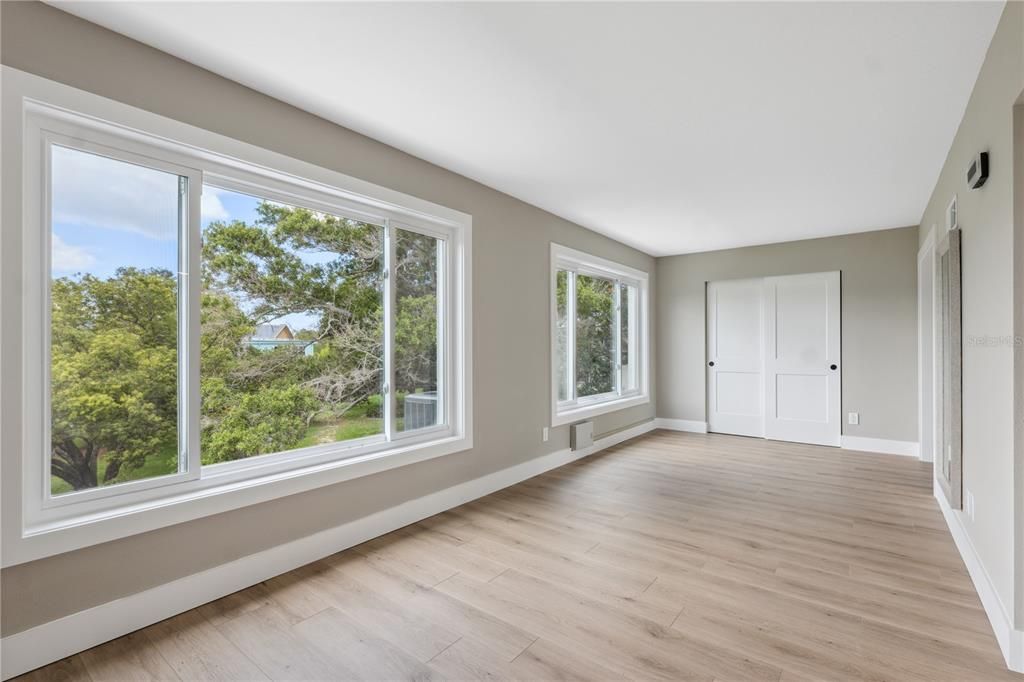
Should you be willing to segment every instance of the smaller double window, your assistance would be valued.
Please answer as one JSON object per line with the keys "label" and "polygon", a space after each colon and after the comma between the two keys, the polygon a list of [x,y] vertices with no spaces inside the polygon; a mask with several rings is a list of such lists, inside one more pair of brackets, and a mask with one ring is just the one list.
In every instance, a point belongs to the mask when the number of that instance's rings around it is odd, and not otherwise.
{"label": "smaller double window", "polygon": [[646,273],[558,245],[552,244],[553,373],[552,392],[553,407],[552,424],[558,425],[647,401],[647,320],[648,278]]}

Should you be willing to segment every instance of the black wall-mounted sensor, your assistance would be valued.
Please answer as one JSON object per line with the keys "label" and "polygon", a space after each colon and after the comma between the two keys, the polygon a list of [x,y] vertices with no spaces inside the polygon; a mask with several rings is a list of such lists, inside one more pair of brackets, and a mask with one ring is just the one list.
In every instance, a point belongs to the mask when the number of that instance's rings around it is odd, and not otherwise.
{"label": "black wall-mounted sensor", "polygon": [[972,161],[967,170],[967,184],[970,189],[977,189],[983,186],[988,178],[989,170],[988,152],[980,152]]}

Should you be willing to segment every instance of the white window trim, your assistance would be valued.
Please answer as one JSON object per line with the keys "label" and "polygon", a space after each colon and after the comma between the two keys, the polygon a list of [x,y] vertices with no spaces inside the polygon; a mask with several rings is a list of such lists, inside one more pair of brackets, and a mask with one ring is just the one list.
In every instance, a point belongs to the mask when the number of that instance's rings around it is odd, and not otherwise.
{"label": "white window trim", "polygon": [[[471,276],[472,218],[467,214],[4,66],[2,70],[3,195],[22,199],[2,203],[4,226],[21,225],[0,234],[0,263],[5,314],[22,321],[0,329],[0,399],[3,405],[1,425],[2,566],[12,565],[365,476],[471,448],[473,444]],[[39,491],[47,477],[39,463],[46,450],[40,425],[47,416],[42,408],[47,354],[38,332],[44,328],[49,235],[45,233],[41,129],[57,129],[68,137],[116,142],[117,149],[156,158],[197,182],[233,189],[443,238],[446,291],[439,293],[439,305],[447,309],[440,335],[449,348],[438,382],[453,389],[442,407],[444,426],[398,434],[389,443],[373,437],[204,467],[190,466],[182,481],[156,487],[145,481],[108,488],[86,502],[66,504],[61,495],[51,507],[43,510]],[[197,211],[200,192],[191,194]],[[198,462],[198,447],[188,452]]]}
{"label": "white window trim", "polygon": [[[649,273],[552,242],[551,247],[550,282],[551,390],[550,399],[552,426],[564,425],[650,402],[649,387],[650,349]],[[614,392],[580,398],[573,401],[560,401],[558,396],[559,382],[564,379],[558,372],[557,305],[557,274],[560,269],[569,269],[575,272],[619,281],[636,287],[638,305],[636,325],[637,344],[640,354],[638,372],[638,389],[625,393]],[[567,363],[567,372],[573,375],[574,353],[570,353]],[[616,372],[616,387],[620,381],[619,372]],[[570,331],[568,344],[572,347],[572,335]]]}

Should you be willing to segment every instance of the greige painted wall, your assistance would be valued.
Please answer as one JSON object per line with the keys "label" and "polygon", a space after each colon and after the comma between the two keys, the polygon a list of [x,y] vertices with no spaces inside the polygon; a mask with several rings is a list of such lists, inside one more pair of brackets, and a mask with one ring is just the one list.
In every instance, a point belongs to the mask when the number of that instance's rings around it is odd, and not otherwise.
{"label": "greige painted wall", "polygon": [[[706,330],[705,283],[709,281],[839,270],[842,274],[842,384],[843,434],[906,441],[917,441],[916,255],[918,246],[916,226],[898,229],[693,254],[658,259],[657,286],[659,293],[656,309],[657,331],[658,417],[706,421]],[[860,412],[860,425],[847,425],[846,412]]]}
{"label": "greige painted wall", "polygon": [[[53,619],[179,578],[568,446],[568,428],[553,429],[550,442],[541,443],[541,428],[549,423],[549,245],[552,240],[649,272],[654,280],[655,259],[491,189],[287,105],[119,35],[39,3],[4,2],[0,4],[0,62],[8,65],[469,213],[474,217],[473,251],[475,448],[471,451],[6,569],[2,573],[2,634],[6,636]],[[653,403],[597,418],[596,433],[607,433],[653,418]],[[18,456],[16,434],[4,426],[3,456]]]}
{"label": "greige painted wall", "polygon": [[[1014,366],[1019,373],[1024,365],[1010,340],[1014,333],[1014,248],[1021,240],[1014,235],[1013,107],[1024,88],[1024,4],[1009,1],[1006,6],[957,133],[921,221],[920,239],[923,244],[934,224],[937,238],[945,228],[945,211],[954,194],[958,196],[959,222],[962,230],[963,430],[963,487],[975,495],[975,520],[960,513],[961,520],[1009,614],[1014,610],[1014,526],[1021,527],[1021,517],[1014,512]],[[964,177],[970,159],[980,151],[990,151],[990,178],[981,190],[969,191]],[[1015,183],[1024,182],[1019,170]]]}

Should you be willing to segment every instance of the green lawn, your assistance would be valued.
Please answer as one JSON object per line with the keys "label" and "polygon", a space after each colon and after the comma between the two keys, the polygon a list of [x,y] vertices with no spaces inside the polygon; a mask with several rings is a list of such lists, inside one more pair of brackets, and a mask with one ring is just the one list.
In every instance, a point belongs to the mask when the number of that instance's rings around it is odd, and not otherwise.
{"label": "green lawn", "polygon": [[383,433],[383,419],[375,417],[355,416],[338,417],[313,420],[305,435],[295,447],[306,447],[321,444],[344,441]]}
{"label": "green lawn", "polygon": [[[122,469],[117,478],[105,485],[107,485],[171,474],[177,470],[177,448],[175,443],[169,443],[162,450],[146,459],[142,466],[131,470]],[[51,476],[51,494],[57,495],[72,491],[71,485],[56,476]],[[97,464],[97,470],[101,481],[106,470],[107,462],[107,455],[101,455]]]}

